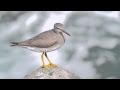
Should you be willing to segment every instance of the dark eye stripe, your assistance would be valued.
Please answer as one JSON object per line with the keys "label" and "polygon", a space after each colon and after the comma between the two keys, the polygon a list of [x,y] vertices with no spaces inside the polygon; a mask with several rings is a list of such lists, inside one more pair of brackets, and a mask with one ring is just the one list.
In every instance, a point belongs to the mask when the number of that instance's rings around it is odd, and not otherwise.
{"label": "dark eye stripe", "polygon": [[64,30],[60,28],[59,28],[55,26],[57,29]]}

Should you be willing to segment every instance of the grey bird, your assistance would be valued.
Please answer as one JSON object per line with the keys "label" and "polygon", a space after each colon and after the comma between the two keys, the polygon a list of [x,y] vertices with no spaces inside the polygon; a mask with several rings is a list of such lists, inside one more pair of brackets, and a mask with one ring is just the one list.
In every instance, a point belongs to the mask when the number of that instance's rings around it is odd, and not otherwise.
{"label": "grey bird", "polygon": [[[62,47],[65,42],[65,37],[64,39],[63,33],[64,33],[70,36],[70,34],[65,31],[64,30],[64,25],[60,23],[55,23],[54,26],[54,28],[50,30],[43,32],[27,40],[26,40],[19,42],[10,42],[12,43],[11,46],[18,46],[29,49],[30,50],[37,52],[42,52],[41,58],[43,63],[43,66],[41,67],[46,68],[53,66],[57,66],[58,65],[53,64],[50,60],[47,55],[47,52],[50,52],[60,48],[61,47]],[[49,63],[48,65],[45,65],[44,61],[43,56],[45,56]]]}

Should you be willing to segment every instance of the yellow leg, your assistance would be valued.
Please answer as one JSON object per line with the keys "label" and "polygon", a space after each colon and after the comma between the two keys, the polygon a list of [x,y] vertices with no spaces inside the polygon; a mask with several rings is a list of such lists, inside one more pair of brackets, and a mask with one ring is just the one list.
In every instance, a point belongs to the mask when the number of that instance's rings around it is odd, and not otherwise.
{"label": "yellow leg", "polygon": [[46,51],[44,54],[47,59],[49,63],[49,66],[52,67],[56,67],[58,65],[53,64],[48,57]]}
{"label": "yellow leg", "polygon": [[[49,59],[46,52],[43,52],[41,56],[42,61],[43,65],[42,68],[46,68],[47,69],[52,67],[56,67],[58,65],[53,64]],[[44,55],[46,57],[49,63],[48,65],[45,65],[44,59]]]}
{"label": "yellow leg", "polygon": [[44,68],[45,66],[44,59],[43,54],[44,56],[44,51],[41,56],[42,61],[43,65],[42,67]]}
{"label": "yellow leg", "polygon": [[49,63],[49,64],[53,64],[48,57],[46,52],[45,51],[45,55]]}

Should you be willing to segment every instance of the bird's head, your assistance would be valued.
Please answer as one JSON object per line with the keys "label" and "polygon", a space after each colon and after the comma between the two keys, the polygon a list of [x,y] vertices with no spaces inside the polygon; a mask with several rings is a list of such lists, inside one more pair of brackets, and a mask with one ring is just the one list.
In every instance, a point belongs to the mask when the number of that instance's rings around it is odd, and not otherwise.
{"label": "bird's head", "polygon": [[64,25],[60,23],[55,23],[54,25],[54,29],[57,29],[59,31],[57,32],[62,32],[70,36],[72,36],[70,34],[65,31],[64,30]]}

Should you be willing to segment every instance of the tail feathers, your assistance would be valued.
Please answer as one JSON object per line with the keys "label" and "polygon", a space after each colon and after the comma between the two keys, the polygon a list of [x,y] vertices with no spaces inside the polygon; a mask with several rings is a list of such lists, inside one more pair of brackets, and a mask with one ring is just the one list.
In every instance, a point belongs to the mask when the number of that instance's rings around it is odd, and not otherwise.
{"label": "tail feathers", "polygon": [[11,46],[16,46],[20,44],[17,42],[11,42]]}

